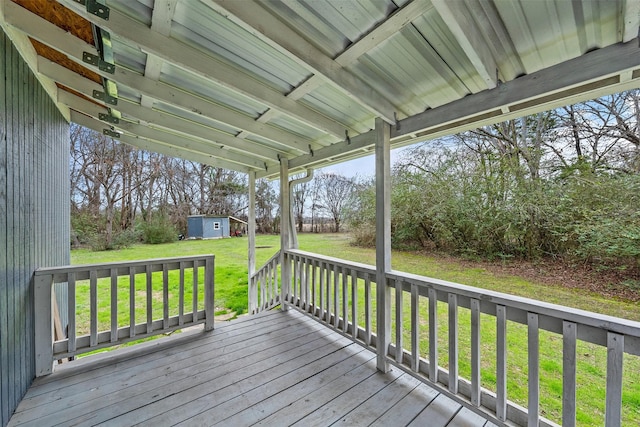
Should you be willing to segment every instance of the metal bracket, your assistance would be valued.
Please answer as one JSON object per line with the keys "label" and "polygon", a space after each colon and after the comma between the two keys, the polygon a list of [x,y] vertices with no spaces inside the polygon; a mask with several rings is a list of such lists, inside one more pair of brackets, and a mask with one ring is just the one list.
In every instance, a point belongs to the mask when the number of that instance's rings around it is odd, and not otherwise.
{"label": "metal bracket", "polygon": [[120,139],[120,133],[113,131],[109,129],[104,129],[103,132],[106,135],[112,138]]}
{"label": "metal bracket", "polygon": [[99,90],[94,90],[93,93],[93,97],[99,100],[101,100],[108,104],[115,105],[117,105],[117,98],[112,97],[103,92],[97,91]]}
{"label": "metal bracket", "polygon": [[87,12],[88,12],[105,20],[109,20],[110,8],[96,0],[85,0]]}
{"label": "metal bracket", "polygon": [[397,112],[394,112],[394,116],[395,124],[396,131],[399,131],[401,127],[400,122],[397,116]]}
{"label": "metal bracket", "polygon": [[113,124],[117,124],[119,123],[119,119],[109,114],[103,113],[99,113],[99,119]]}
{"label": "metal bracket", "polygon": [[314,150],[312,148],[311,144],[308,145],[309,149],[309,152],[312,157],[314,156]]}
{"label": "metal bracket", "polygon": [[104,61],[98,56],[92,54],[88,52],[83,52],[83,61],[91,65],[96,66],[101,70],[114,75],[115,69],[115,65]]}
{"label": "metal bracket", "polygon": [[345,130],[345,139],[348,145],[352,144],[351,143],[350,136],[349,138],[348,130]]}
{"label": "metal bracket", "polygon": [[266,162],[263,162],[264,164],[265,171],[268,171],[268,166]]}

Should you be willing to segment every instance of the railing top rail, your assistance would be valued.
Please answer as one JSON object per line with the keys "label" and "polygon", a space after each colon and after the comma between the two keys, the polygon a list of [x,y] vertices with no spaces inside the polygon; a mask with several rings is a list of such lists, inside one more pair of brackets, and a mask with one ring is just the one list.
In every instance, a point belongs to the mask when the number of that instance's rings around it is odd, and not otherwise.
{"label": "railing top rail", "polygon": [[197,255],[181,257],[158,258],[154,259],[127,261],[120,261],[104,263],[73,265],[50,267],[42,267],[35,270],[34,275],[36,276],[54,274],[63,274],[79,272],[98,269],[102,270],[115,268],[130,267],[136,267],[148,265],[154,265],[181,262],[189,262],[203,260],[216,257],[212,254],[203,254],[201,255]]}
{"label": "railing top rail", "polygon": [[341,267],[354,268],[358,269],[363,272],[373,275],[377,274],[376,273],[376,267],[368,264],[354,262],[309,252],[295,249],[290,249],[286,251],[287,254],[304,256],[309,258],[313,258],[319,260],[335,264]]}
{"label": "railing top rail", "polygon": [[387,273],[387,277],[394,280],[403,280],[411,284],[457,294],[463,296],[493,303],[497,305],[501,305],[565,320],[631,336],[640,337],[640,322],[630,320],[597,313],[532,299],[474,287],[399,271],[393,270]]}
{"label": "railing top rail", "polygon": [[[271,263],[279,258],[281,253],[281,250],[278,250],[275,254],[270,257],[263,265],[263,267]],[[255,277],[260,271],[263,268],[259,268],[251,277],[251,278]]]}
{"label": "railing top rail", "polygon": [[[476,299],[521,310],[540,314],[593,327],[640,338],[640,322],[587,311],[532,299],[474,287],[414,274],[393,270],[386,274],[388,279],[405,281],[410,284],[415,284],[420,287],[433,288],[439,291],[454,293],[458,295]],[[332,263],[342,267],[353,268],[371,274],[375,274],[375,266],[359,263],[298,250],[288,250],[287,253],[306,257]]]}

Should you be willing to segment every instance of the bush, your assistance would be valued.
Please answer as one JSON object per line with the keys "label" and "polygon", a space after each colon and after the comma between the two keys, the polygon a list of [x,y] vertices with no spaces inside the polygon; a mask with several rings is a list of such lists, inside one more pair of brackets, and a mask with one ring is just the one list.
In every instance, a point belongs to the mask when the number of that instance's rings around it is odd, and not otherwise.
{"label": "bush", "polygon": [[167,243],[175,241],[178,234],[174,226],[166,215],[155,215],[141,225],[143,241],[148,244],[156,244]]}

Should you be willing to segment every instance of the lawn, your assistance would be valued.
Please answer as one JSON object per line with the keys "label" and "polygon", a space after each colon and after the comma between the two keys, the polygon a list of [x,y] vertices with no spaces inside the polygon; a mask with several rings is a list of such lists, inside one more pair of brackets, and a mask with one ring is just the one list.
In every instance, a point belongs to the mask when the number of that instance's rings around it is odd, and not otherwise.
{"label": "lawn", "polygon": [[[636,303],[606,299],[596,294],[574,289],[565,289],[560,285],[541,284],[513,276],[499,276],[481,268],[468,268],[457,262],[408,252],[393,251],[392,265],[394,269],[569,306],[640,321],[640,311]],[[155,246],[141,245],[118,251],[92,252],[85,250],[72,250],[72,264],[80,264],[204,254],[215,254],[215,292],[217,313],[232,312],[239,314],[247,311],[247,238],[233,238],[224,240],[184,241]],[[603,424],[606,362],[606,348],[578,342],[578,379],[577,389],[579,425],[594,426]],[[562,340],[560,336],[542,331],[540,337],[541,410],[544,416],[556,421],[561,419],[562,367]],[[526,407],[527,400],[527,339],[526,326],[509,323],[508,334],[508,398]],[[350,246],[348,236],[341,234],[301,234],[299,238],[301,250],[369,264],[375,264],[375,250]],[[640,425],[640,358],[626,356],[624,370],[623,425]],[[487,388],[495,390],[495,318],[482,315],[482,383]],[[460,375],[469,378],[470,316],[468,310],[461,308],[459,314]],[[279,236],[261,236],[257,237],[257,266],[261,265],[279,249]],[[447,306],[441,303],[439,308],[440,338],[439,342],[441,366],[447,367]],[[429,354],[426,324],[421,330],[421,354]],[[409,305],[405,309],[405,347],[409,346]],[[426,319],[426,299],[421,304],[422,319]],[[78,317],[82,309],[78,306]],[[361,306],[358,313],[364,313]]]}

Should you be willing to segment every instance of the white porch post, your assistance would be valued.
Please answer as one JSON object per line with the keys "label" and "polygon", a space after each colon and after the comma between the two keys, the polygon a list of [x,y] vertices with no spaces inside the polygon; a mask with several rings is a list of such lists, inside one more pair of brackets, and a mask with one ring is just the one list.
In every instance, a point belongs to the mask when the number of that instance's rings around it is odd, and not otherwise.
{"label": "white porch post", "polygon": [[390,126],[379,117],[375,122],[375,132],[376,138],[375,145],[376,167],[376,288],[377,310],[377,369],[386,373],[390,368],[386,358],[389,346],[391,330],[390,311],[391,294],[386,279],[386,273],[391,270],[391,217],[390,194]]}
{"label": "white porch post", "polygon": [[257,290],[252,287],[251,282],[251,278],[255,272],[256,260],[256,255],[255,234],[256,228],[255,205],[255,183],[256,173],[252,171],[248,173],[248,194],[249,198],[248,211],[248,227],[247,231],[248,239],[248,284],[249,312],[252,313],[257,307]]}
{"label": "white porch post", "polygon": [[285,302],[285,298],[290,294],[291,276],[291,266],[286,257],[285,251],[290,248],[290,239],[289,235],[290,229],[290,197],[289,184],[288,159],[280,158],[280,211],[281,219],[280,226],[281,248],[281,290],[280,301],[282,310],[286,311],[288,308]]}

